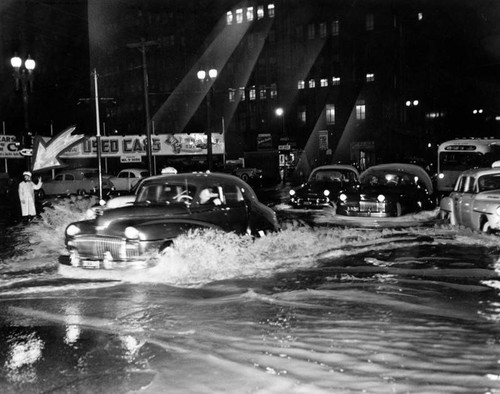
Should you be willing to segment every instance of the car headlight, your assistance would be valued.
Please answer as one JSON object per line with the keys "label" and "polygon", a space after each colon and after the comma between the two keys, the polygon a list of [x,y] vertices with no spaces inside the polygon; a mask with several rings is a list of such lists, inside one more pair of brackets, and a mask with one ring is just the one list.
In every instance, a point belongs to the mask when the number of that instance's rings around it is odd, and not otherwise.
{"label": "car headlight", "polygon": [[127,239],[138,239],[140,234],[139,231],[134,227],[130,226],[125,229],[124,234]]}
{"label": "car headlight", "polygon": [[330,191],[328,190],[324,190],[323,195],[324,193],[324,196],[328,197],[330,195]]}
{"label": "car headlight", "polygon": [[293,189],[289,191],[290,196],[294,196],[296,194],[295,189],[294,191]]}
{"label": "car headlight", "polygon": [[81,231],[79,227],[73,224],[72,224],[68,226],[66,230],[66,235],[72,237],[80,233],[80,231]]}
{"label": "car headlight", "polygon": [[347,199],[347,195],[343,193],[339,196],[340,201],[345,202]]}
{"label": "car headlight", "polygon": [[496,208],[496,214],[500,216],[500,206]]}
{"label": "car headlight", "polygon": [[444,174],[443,173],[439,173],[438,176],[439,179],[443,179],[444,178]]}
{"label": "car headlight", "polygon": [[385,196],[381,194],[377,196],[377,201],[381,203],[385,201]]}

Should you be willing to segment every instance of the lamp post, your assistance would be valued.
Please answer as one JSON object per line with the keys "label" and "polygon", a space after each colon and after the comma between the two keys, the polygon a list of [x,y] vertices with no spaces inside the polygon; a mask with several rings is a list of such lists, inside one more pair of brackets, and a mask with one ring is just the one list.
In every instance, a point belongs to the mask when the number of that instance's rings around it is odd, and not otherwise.
{"label": "lamp post", "polygon": [[[31,148],[31,134],[29,127],[28,102],[29,95],[28,94],[28,87],[30,92],[33,90],[33,71],[36,65],[35,61],[28,55],[28,57],[24,62],[24,68],[22,59],[17,55],[11,58],[11,64],[14,70],[13,76],[16,83],[16,90],[19,90],[21,84],[24,112],[24,127],[23,144],[25,148]],[[28,166],[30,166],[30,159],[28,155]]]}
{"label": "lamp post", "polygon": [[275,113],[277,116],[282,118],[282,131],[283,137],[286,137],[285,124],[285,116],[283,108],[280,107],[275,110]]}
{"label": "lamp post", "polygon": [[[207,115],[207,127],[206,131],[207,137],[207,154],[208,170],[212,172],[213,165],[212,142],[211,119],[211,96],[213,93],[212,86],[211,84],[209,90],[207,93],[206,105]],[[216,69],[213,68],[207,71],[203,70],[198,71],[197,76],[201,83],[209,82],[212,84],[216,78],[218,73]]]}

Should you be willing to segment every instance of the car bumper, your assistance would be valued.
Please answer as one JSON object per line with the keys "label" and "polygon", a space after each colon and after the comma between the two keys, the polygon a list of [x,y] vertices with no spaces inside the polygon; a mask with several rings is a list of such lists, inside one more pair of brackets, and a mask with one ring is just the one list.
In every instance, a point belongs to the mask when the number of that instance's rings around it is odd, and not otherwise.
{"label": "car bumper", "polygon": [[160,246],[158,242],[148,241],[129,240],[121,238],[94,236],[83,236],[73,238],[68,240],[66,245],[69,253],[68,259],[70,266],[86,269],[116,269],[144,263],[148,258],[152,251],[157,251]]}

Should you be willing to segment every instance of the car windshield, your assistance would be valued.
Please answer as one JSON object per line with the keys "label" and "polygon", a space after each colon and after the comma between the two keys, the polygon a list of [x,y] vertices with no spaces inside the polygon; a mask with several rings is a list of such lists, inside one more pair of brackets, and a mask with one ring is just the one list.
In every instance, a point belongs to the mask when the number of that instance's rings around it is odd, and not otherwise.
{"label": "car windshield", "polygon": [[319,170],[314,173],[311,178],[311,181],[328,182],[352,182],[356,180],[356,175],[352,171],[342,170],[324,169],[326,170]]}
{"label": "car windshield", "polygon": [[484,175],[479,178],[478,181],[479,192],[488,191],[498,189],[500,189],[500,174],[487,174],[489,175]]}
{"label": "car windshield", "polygon": [[387,186],[404,186],[415,185],[416,177],[412,174],[399,171],[397,172],[376,171],[372,171],[372,172],[364,174],[360,181],[364,185],[370,185],[372,186],[376,185]]}
{"label": "car windshield", "polygon": [[184,202],[190,202],[194,196],[196,191],[196,186],[185,182],[178,182],[176,183],[166,182],[164,183],[155,183],[147,184],[139,190],[136,203],[153,203],[166,204]]}

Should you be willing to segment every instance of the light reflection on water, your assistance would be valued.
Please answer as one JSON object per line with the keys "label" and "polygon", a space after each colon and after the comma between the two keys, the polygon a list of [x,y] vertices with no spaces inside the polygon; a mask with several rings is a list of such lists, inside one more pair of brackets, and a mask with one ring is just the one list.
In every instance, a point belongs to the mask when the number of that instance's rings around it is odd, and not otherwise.
{"label": "light reflection on water", "polygon": [[291,227],[281,233],[256,242],[244,238],[212,232],[184,237],[167,253],[156,257],[148,273],[108,277],[126,282],[89,281],[60,278],[55,268],[56,255],[61,249],[60,226],[41,223],[29,228],[31,244],[23,244],[28,253],[4,260],[0,286],[0,340],[6,345],[0,348],[0,387],[3,392],[125,392],[338,393],[500,393],[500,299],[496,266],[500,254],[498,238],[439,226],[401,230],[362,230],[358,229]]}

